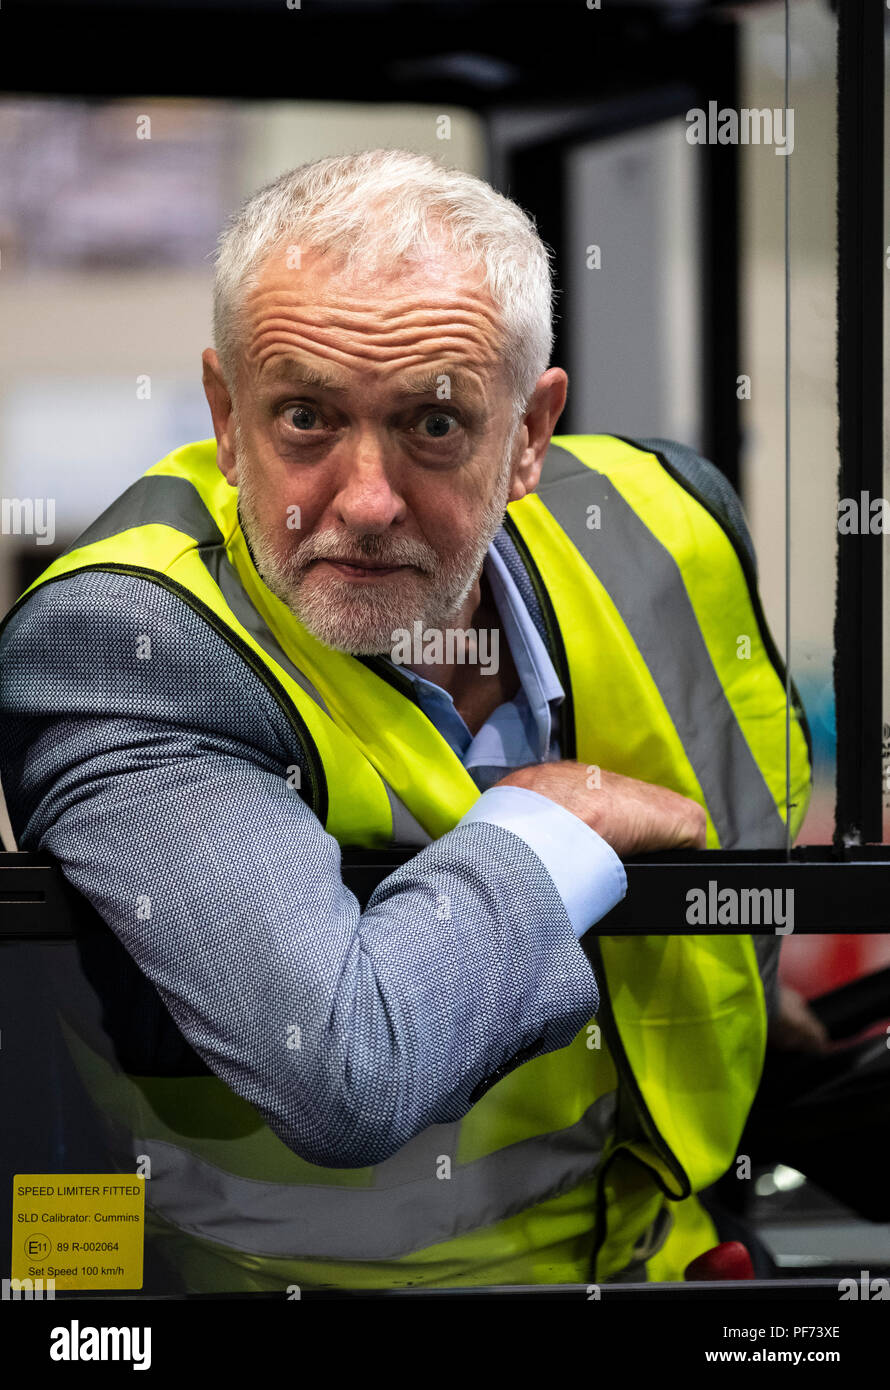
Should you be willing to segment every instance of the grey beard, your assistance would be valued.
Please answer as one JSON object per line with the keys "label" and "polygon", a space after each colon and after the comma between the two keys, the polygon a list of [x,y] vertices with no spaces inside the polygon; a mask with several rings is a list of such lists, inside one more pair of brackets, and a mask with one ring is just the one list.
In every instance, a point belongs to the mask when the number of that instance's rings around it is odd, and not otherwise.
{"label": "grey beard", "polygon": [[325,585],[306,583],[305,558],[298,556],[299,546],[284,560],[262,532],[257,520],[255,479],[245,466],[244,452],[236,429],[236,459],[238,467],[238,509],[243,533],[257,570],[267,587],[285,604],[312,636],[329,648],[356,655],[389,654],[398,629],[409,629],[419,619],[425,628],[444,629],[462,608],[480,573],[486,553],[503,520],[509,494],[513,432],[505,450],[494,495],[482,509],[478,537],[471,547],[442,561],[425,543],[409,542],[407,554],[390,538],[371,536],[350,537],[348,554],[358,553],[370,559],[386,558],[422,566],[423,575],[413,570],[370,584],[358,584],[332,575]]}

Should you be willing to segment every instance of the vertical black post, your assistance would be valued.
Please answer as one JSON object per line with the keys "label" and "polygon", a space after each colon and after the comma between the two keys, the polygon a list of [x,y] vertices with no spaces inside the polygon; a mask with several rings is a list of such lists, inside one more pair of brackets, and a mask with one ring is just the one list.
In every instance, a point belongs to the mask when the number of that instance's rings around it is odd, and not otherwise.
{"label": "vertical black post", "polygon": [[884,5],[873,1],[838,0],[838,334],[839,498],[855,501],[858,530],[838,535],[834,674],[837,732],[836,845],[880,841],[882,834],[881,760],[882,702],[882,535],[869,532],[869,502],[881,496],[883,483],[883,209]]}
{"label": "vertical black post", "polygon": [[[703,428],[702,453],[716,463],[737,491],[739,487],[740,408],[737,396],[737,376],[747,370],[740,360],[739,264],[740,163],[738,145],[708,145],[700,148],[703,159],[702,328],[701,332]],[[709,100],[716,100],[718,109],[738,109],[738,33],[734,22],[711,25],[703,57],[699,106],[707,110]]]}
{"label": "vertical black post", "polygon": [[[553,250],[553,279],[555,298],[553,326],[554,340],[550,363],[571,372],[568,350],[567,319],[572,310],[566,295],[566,265],[569,252],[566,242],[567,191],[565,154],[570,147],[569,139],[564,136],[514,150],[509,162],[509,195],[533,215],[540,238]],[[576,404],[570,391],[565,412],[560,419],[559,433],[569,433],[578,427],[572,417]]]}

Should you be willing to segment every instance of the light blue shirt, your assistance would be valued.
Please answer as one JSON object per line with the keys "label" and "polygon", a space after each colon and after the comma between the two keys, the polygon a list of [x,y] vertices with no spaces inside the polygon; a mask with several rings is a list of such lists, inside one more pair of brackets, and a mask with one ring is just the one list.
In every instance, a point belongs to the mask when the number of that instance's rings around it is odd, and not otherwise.
{"label": "light blue shirt", "polygon": [[521,837],[543,863],[560,894],[576,934],[579,938],[625,896],[627,883],[624,865],[608,843],[576,816],[551,799],[527,788],[493,786],[512,769],[560,758],[553,711],[566,698],[548,654],[509,571],[494,545],[489,548],[483,565],[521,684],[515,698],[498,706],[473,737],[447,690],[405,666],[397,668],[415,684],[419,706],[452,748],[483,793],[459,824],[481,820],[501,827]]}

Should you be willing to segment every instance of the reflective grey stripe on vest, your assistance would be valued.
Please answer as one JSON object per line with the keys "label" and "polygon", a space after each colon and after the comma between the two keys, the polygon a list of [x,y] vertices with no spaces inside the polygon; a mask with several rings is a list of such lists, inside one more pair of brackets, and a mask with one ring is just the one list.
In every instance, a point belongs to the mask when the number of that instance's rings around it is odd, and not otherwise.
{"label": "reflective grey stripe on vest", "polygon": [[393,840],[397,845],[407,847],[424,847],[434,842],[433,838],[420,823],[406,805],[397,795],[387,781],[381,777],[390,803],[393,825],[392,834]]}
{"label": "reflective grey stripe on vest", "polygon": [[140,478],[122,493],[62,554],[68,554],[135,527],[152,524],[167,525],[197,540],[199,546],[222,545],[224,539],[216,523],[194,486],[188,479],[169,475],[148,475]]}
{"label": "reflective grey stripe on vest", "polygon": [[[747,849],[781,847],[785,842],[785,826],[772,795],[740,727],[714,667],[675,560],[605,475],[585,465],[566,449],[550,443],[537,494],[605,587],[644,659],[673,722],[704,794],[723,848],[743,847]],[[591,503],[601,508],[601,528],[593,531],[585,525]]]}
{"label": "reflective grey stripe on vest", "polygon": [[362,1188],[307,1184],[289,1185],[238,1177],[166,1141],[137,1137],[134,1152],[150,1155],[152,1174],[145,1201],[163,1219],[183,1231],[226,1247],[269,1258],[364,1260],[394,1260],[506,1219],[569,1190],[594,1174],[615,1114],[615,1092],[598,1097],[576,1124],[566,1129],[524,1140],[463,1165],[452,1164],[450,1179],[436,1178],[436,1158],[454,1149],[459,1125],[431,1126],[388,1160],[374,1167],[375,1186]]}

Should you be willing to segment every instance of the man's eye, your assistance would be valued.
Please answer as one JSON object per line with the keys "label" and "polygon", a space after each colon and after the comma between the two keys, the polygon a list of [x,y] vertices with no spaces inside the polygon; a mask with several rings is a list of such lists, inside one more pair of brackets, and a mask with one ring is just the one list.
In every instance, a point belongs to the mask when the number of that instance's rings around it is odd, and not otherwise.
{"label": "man's eye", "polygon": [[316,428],[319,417],[314,407],[305,404],[291,407],[286,414],[290,424],[299,431],[307,431]]}
{"label": "man's eye", "polygon": [[431,438],[441,438],[454,431],[450,430],[450,425],[458,426],[458,421],[454,416],[440,411],[436,411],[423,417],[421,432],[424,436]]}

